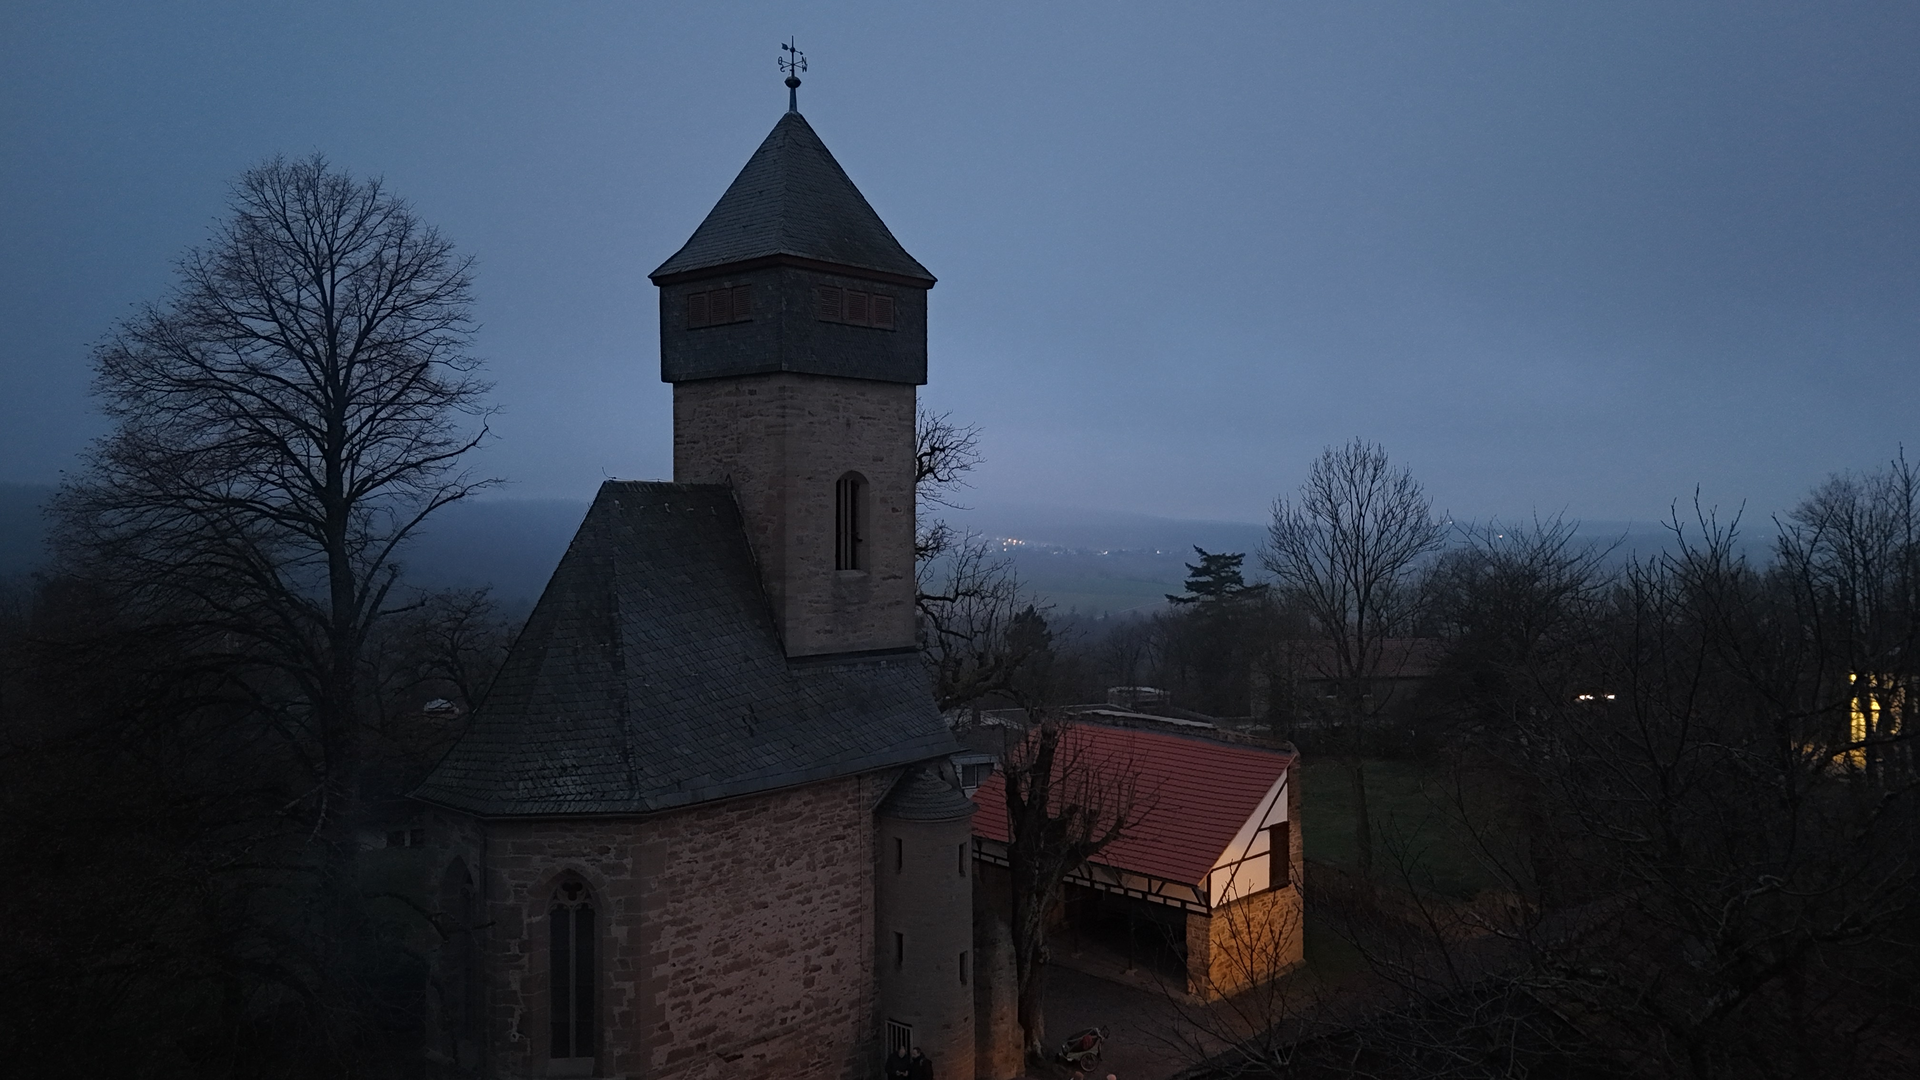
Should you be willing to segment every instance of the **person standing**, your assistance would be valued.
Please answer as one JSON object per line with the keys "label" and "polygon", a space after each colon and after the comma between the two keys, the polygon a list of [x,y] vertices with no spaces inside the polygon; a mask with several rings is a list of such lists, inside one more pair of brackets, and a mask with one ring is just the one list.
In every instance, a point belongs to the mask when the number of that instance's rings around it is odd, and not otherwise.
{"label": "person standing", "polygon": [[910,1080],[933,1080],[934,1074],[931,1059],[923,1054],[920,1047],[914,1046],[910,1060]]}
{"label": "person standing", "polygon": [[888,1058],[884,1075],[886,1080],[912,1080],[914,1075],[912,1060],[909,1058],[906,1045],[899,1045]]}

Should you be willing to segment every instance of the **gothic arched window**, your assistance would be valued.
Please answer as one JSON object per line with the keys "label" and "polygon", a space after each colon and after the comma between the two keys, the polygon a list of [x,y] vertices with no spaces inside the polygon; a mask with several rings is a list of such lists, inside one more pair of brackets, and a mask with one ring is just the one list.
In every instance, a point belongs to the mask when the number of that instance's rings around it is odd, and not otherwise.
{"label": "gothic arched window", "polygon": [[591,1058],[594,1054],[595,920],[591,897],[583,881],[565,880],[556,888],[549,913],[551,1036],[550,1059]]}
{"label": "gothic arched window", "polygon": [[440,893],[443,938],[433,982],[438,991],[436,1018],[439,1050],[462,1069],[477,1067],[482,1023],[480,1008],[481,953],[476,934],[479,923],[477,890],[472,876],[463,860],[456,858],[443,872]]}
{"label": "gothic arched window", "polygon": [[863,570],[867,568],[867,557],[865,548],[867,520],[867,481],[857,473],[849,472],[841,477],[836,484],[835,549],[835,570]]}

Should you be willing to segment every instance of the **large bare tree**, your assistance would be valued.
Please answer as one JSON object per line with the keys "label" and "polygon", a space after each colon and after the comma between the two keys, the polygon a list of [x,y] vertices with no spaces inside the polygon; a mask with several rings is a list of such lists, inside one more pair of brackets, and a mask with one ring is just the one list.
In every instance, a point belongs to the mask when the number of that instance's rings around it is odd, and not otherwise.
{"label": "large bare tree", "polygon": [[1140,790],[1138,762],[1123,748],[1087,737],[1084,731],[1049,710],[1029,709],[1030,723],[1025,735],[1002,754],[1011,884],[1011,917],[1017,991],[1017,1012],[1029,1060],[1045,1062],[1044,1012],[1048,916],[1061,897],[1066,877],[1137,827],[1152,808],[1154,792]]}
{"label": "large bare tree", "polygon": [[[916,493],[917,511],[916,576],[921,642],[940,709],[974,705],[989,697],[1026,698],[1021,683],[1031,682],[1032,668],[1047,661],[1044,607],[1024,591],[1011,559],[979,533],[956,529],[930,512],[931,508],[965,509],[954,498],[980,460],[978,428],[955,421],[948,414],[922,409],[917,418]],[[1044,634],[1030,632],[1037,623]]]}
{"label": "large bare tree", "polygon": [[1328,448],[1314,461],[1296,499],[1276,499],[1262,562],[1284,595],[1308,616],[1325,645],[1324,675],[1334,681],[1346,765],[1354,796],[1356,853],[1362,874],[1371,872],[1372,848],[1364,763],[1367,730],[1387,701],[1373,692],[1384,674],[1390,638],[1405,633],[1418,598],[1417,569],[1422,558],[1439,547],[1445,533],[1423,488],[1406,468],[1393,465],[1383,447],[1356,439],[1343,446]]}
{"label": "large bare tree", "polygon": [[310,804],[318,834],[341,836],[340,807],[353,801],[361,756],[363,652],[378,621],[393,605],[402,545],[431,513],[482,486],[461,469],[460,458],[486,435],[477,362],[470,352],[470,261],[377,180],[352,178],[318,157],[271,160],[244,173],[232,188],[229,218],[180,262],[178,284],[165,301],[143,307],[95,348],[95,392],[114,429],[91,448],[84,470],[64,486],[56,505],[65,557],[153,613],[200,621],[212,639],[274,671],[293,691],[278,717],[316,777]]}

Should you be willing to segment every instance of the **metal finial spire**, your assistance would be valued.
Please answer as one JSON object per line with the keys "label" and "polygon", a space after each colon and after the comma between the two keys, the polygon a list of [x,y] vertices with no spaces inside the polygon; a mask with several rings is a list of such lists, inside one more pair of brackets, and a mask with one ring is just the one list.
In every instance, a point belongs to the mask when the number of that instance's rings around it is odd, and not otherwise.
{"label": "metal finial spire", "polygon": [[779,69],[786,74],[785,84],[789,90],[789,112],[797,113],[797,89],[801,84],[798,74],[807,70],[807,62],[803,53],[795,48],[794,39],[790,37],[789,42],[782,44],[781,49],[790,55],[778,60]]}

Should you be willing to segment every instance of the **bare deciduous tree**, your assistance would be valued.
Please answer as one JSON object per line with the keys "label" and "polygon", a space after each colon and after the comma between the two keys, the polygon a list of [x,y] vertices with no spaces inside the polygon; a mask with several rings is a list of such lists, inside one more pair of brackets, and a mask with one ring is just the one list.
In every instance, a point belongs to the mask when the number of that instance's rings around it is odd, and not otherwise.
{"label": "bare deciduous tree", "polygon": [[[991,696],[1019,696],[1023,676],[1040,657],[1045,642],[1033,635],[1016,632],[1023,614],[1043,619],[1042,611],[1025,595],[1009,560],[990,549],[983,539],[972,534],[960,536],[939,560],[922,566],[919,600],[923,653],[931,669],[936,702],[942,710],[976,704]],[[939,575],[937,584],[925,579]]]}
{"label": "bare deciduous tree", "polygon": [[966,486],[966,476],[980,461],[978,427],[955,422],[949,413],[936,413],[922,406],[916,416],[916,558],[923,563],[948,553],[960,539],[945,521],[928,515],[927,508],[934,506],[961,509],[953,500],[956,489]]}
{"label": "bare deciduous tree", "polygon": [[[1557,516],[1518,527],[1494,523],[1462,530],[1464,543],[1440,559],[1427,583],[1435,622],[1446,646],[1427,699],[1448,713],[1457,731],[1456,752],[1470,746],[1496,768],[1529,833],[1544,830],[1547,796],[1538,786],[1551,745],[1531,737],[1531,719],[1541,702],[1566,702],[1594,689],[1585,659],[1592,649],[1592,635],[1616,578],[1604,565],[1616,545],[1587,544],[1577,540],[1577,524]],[[1555,865],[1545,846],[1532,848],[1532,890],[1542,904],[1558,904]]]}
{"label": "bare deciduous tree", "polygon": [[1154,793],[1139,791],[1137,763],[1125,754],[1105,750],[1093,740],[1078,736],[1076,727],[1046,710],[1033,710],[1026,735],[1002,754],[1012,899],[1011,923],[1018,994],[1017,1013],[1030,1060],[1044,1061],[1044,1006],[1048,914],[1059,901],[1067,876],[1139,825],[1151,809]]}
{"label": "bare deciduous tree", "polygon": [[922,409],[917,418],[916,490],[918,514],[916,577],[923,652],[932,671],[936,701],[941,709],[973,704],[994,695],[1022,697],[1020,684],[1048,654],[1046,636],[1020,632],[1036,620],[1044,631],[1044,608],[1023,590],[1011,560],[977,533],[959,531],[924,512],[930,505],[959,509],[952,496],[979,461],[978,428],[954,422],[949,415]]}
{"label": "bare deciduous tree", "polygon": [[164,304],[146,306],[97,347],[95,391],[115,429],[91,448],[85,471],[65,485],[56,503],[66,558],[158,612],[195,614],[213,635],[249,644],[252,658],[293,682],[297,700],[285,714],[297,741],[311,745],[317,779],[315,817],[333,831],[339,806],[354,799],[363,705],[362,658],[372,630],[389,607],[402,544],[427,516],[482,486],[460,470],[459,459],[486,435],[471,337],[469,261],[376,180],[355,180],[318,158],[276,159],[246,172],[233,187],[230,218],[180,263],[177,289]]}
{"label": "bare deciduous tree", "polygon": [[1303,611],[1326,644],[1326,675],[1336,683],[1346,765],[1354,795],[1356,849],[1362,874],[1371,872],[1372,838],[1367,806],[1364,758],[1368,724],[1387,702],[1374,694],[1390,638],[1404,632],[1417,602],[1416,569],[1421,558],[1438,548],[1445,534],[1423,489],[1407,469],[1394,467],[1383,448],[1357,439],[1342,447],[1326,449],[1314,462],[1296,500],[1276,499],[1262,562],[1284,595]]}

